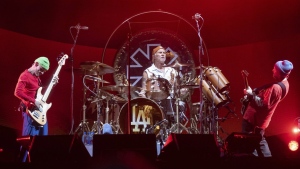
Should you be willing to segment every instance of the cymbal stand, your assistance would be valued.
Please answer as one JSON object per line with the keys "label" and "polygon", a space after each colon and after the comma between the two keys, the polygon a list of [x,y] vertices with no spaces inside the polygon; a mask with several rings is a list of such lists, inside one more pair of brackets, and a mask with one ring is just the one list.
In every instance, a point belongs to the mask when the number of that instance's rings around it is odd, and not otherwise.
{"label": "cymbal stand", "polygon": [[100,77],[97,81],[96,94],[93,90],[89,89],[89,88],[85,83],[85,78],[88,77],[92,77],[89,75],[85,75],[83,79],[83,84],[85,88],[86,89],[87,89],[97,97],[94,98],[96,98],[95,100],[90,103],[92,103],[96,102],[97,110],[97,121],[95,121],[92,127],[91,131],[94,131],[96,135],[101,133],[101,129],[102,129],[101,125],[103,125],[100,119],[101,111],[101,106],[100,104],[102,100],[102,98],[100,98],[100,93],[99,86],[100,82],[99,81]]}
{"label": "cymbal stand", "polygon": [[[176,122],[170,129],[171,133],[173,131],[178,134],[182,132],[182,130],[184,130],[188,132],[189,133],[191,132],[184,126],[186,125],[181,124],[179,118],[179,109],[180,93],[180,88],[181,90],[180,86],[177,90],[175,87],[175,92],[174,90],[176,101],[175,100],[176,110]],[[177,72],[176,83],[173,85],[178,84],[179,79],[180,79],[179,75],[179,71],[177,71],[178,73]],[[180,68],[179,69],[180,71]]]}
{"label": "cymbal stand", "polygon": [[[196,113],[194,115],[190,117],[190,122],[191,120],[189,129],[192,133],[196,134],[200,134],[200,130],[198,130],[198,124],[199,122],[201,126],[201,121],[200,121],[202,117],[201,114],[199,114],[194,112],[192,113]],[[192,110],[192,106],[190,106],[190,110]],[[197,113],[199,108],[200,110],[200,107],[197,109],[196,110]],[[200,103],[198,104],[200,105]]]}
{"label": "cymbal stand", "polygon": [[182,132],[182,130],[184,130],[188,132],[189,133],[191,132],[184,126],[186,125],[181,124],[179,118],[179,104],[180,98],[176,98],[175,105],[176,103],[176,122],[170,129],[170,131],[178,134]]}
{"label": "cymbal stand", "polygon": [[83,119],[77,128],[76,128],[75,132],[76,134],[78,130],[81,129],[82,133],[87,132],[91,131],[90,130],[88,126],[88,122],[86,122],[86,110],[87,106],[85,105],[86,101],[86,89],[84,86],[83,93]]}
{"label": "cymbal stand", "polygon": [[93,102],[96,102],[97,116],[97,121],[94,122],[93,128],[96,132],[97,134],[101,134],[103,123],[101,121],[101,104],[99,103],[103,103],[101,101],[103,100],[102,96],[100,92],[99,86],[100,82],[97,82],[96,93],[97,99]]}

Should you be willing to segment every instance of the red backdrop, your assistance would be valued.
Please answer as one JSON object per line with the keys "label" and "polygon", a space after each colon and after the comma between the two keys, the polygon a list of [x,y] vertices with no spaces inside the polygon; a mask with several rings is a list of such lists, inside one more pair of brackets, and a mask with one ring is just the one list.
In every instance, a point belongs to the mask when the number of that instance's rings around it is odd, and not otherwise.
{"label": "red backdrop", "polygon": [[[229,95],[234,102],[228,105],[235,112],[236,116],[231,113],[228,119],[219,123],[223,131],[219,130],[221,135],[241,130],[240,99],[243,95],[243,80],[240,71],[246,69],[250,74],[248,78],[251,88],[257,87],[272,80],[272,70],[274,63],[278,60],[287,59],[294,63],[294,69],[289,79],[290,85],[290,90],[288,95],[279,106],[276,111],[266,135],[273,135],[291,131],[293,120],[300,115],[299,108],[297,105],[297,94],[300,93],[298,88],[299,82],[299,52],[300,36],[293,36],[271,41],[254,43],[245,45],[220,48],[208,49],[210,65],[221,69],[224,75],[230,81],[230,91]],[[57,66],[56,58],[62,52],[70,55],[72,44],[68,44],[36,38],[5,30],[0,29],[0,42],[1,46],[0,51],[2,56],[1,69],[1,85],[0,125],[17,129],[21,129],[22,121],[21,113],[17,111],[19,100],[13,95],[16,82],[20,73],[31,66],[35,58],[43,55],[48,57],[51,63],[49,71],[41,78],[45,87],[46,88]],[[82,119],[83,92],[82,77],[76,70],[74,76],[75,80],[74,82],[73,107],[71,104],[71,86],[72,75],[70,69],[72,62],[68,61],[59,74],[59,84],[54,87],[47,101],[53,103],[52,107],[47,113],[49,124],[49,134],[67,134],[75,130]],[[79,68],[80,63],[86,61],[101,61],[103,48],[99,48],[76,45],[74,51],[74,60],[73,64],[74,68]],[[104,63],[113,67],[114,57],[118,49],[107,49]],[[218,112],[219,117],[225,117],[229,111],[225,108],[221,107]],[[104,76],[104,79],[114,84],[112,77],[110,74]],[[193,95],[193,102],[197,102],[199,97],[196,90]],[[198,62],[198,57],[193,59]],[[201,58],[206,61],[208,58]],[[197,50],[194,55],[197,56]],[[74,118],[74,124],[71,123]],[[74,108],[72,113],[72,107]]]}

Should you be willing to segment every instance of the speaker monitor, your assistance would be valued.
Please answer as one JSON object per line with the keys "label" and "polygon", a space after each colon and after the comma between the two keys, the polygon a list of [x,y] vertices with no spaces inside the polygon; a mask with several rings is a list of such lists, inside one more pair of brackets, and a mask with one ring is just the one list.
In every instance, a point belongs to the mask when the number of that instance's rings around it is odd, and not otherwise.
{"label": "speaker monitor", "polygon": [[29,148],[29,157],[31,162],[34,163],[43,163],[47,164],[52,163],[56,163],[73,162],[83,160],[89,158],[90,156],[88,152],[84,146],[80,138],[76,135],[49,135],[45,136],[34,136],[31,138],[31,142]]}
{"label": "speaker monitor", "polygon": [[226,138],[225,142],[225,146],[228,153],[232,155],[237,154],[252,154],[254,150],[259,144],[259,143],[261,140],[262,136],[259,134],[251,134],[239,132],[233,132]]}
{"label": "speaker monitor", "polygon": [[170,160],[173,161],[177,160],[184,159],[188,161],[196,161],[210,159],[219,159],[220,157],[220,151],[217,144],[215,137],[213,134],[178,134],[172,133],[168,136],[167,140],[164,145],[158,158],[161,160],[166,160],[166,161]]}
{"label": "speaker monitor", "polygon": [[157,157],[156,142],[156,138],[154,134],[127,134],[109,135],[111,134],[105,135],[94,135],[93,140],[93,159],[99,163],[123,163],[121,164],[128,163],[133,163],[142,162],[142,161],[151,163],[155,161]]}

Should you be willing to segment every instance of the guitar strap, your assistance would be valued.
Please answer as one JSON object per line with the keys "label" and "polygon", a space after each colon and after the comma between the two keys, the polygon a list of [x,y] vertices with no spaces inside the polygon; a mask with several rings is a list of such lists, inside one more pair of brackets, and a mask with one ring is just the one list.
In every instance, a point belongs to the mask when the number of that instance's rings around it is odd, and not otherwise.
{"label": "guitar strap", "polygon": [[260,87],[254,89],[253,91],[257,94],[260,93],[258,92],[269,87],[273,85],[273,84],[277,84],[282,88],[282,92],[281,101],[286,95],[286,89],[285,85],[281,82],[276,82],[268,84],[267,84]]}

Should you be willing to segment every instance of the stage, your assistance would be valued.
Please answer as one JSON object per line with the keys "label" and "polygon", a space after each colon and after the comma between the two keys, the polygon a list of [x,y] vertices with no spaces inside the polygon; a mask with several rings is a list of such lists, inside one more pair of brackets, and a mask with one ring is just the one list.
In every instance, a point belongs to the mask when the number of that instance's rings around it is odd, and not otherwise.
{"label": "stage", "polygon": [[[213,135],[205,134],[171,134],[163,145],[156,139],[155,135],[149,134],[110,134],[94,135],[92,144],[86,146],[82,141],[82,137],[78,135],[55,135],[28,137],[19,137],[14,138],[13,132],[7,133],[1,132],[1,143],[0,162],[1,168],[79,168],[92,169],[96,168],[113,169],[145,169],[188,168],[229,168],[233,169],[238,168],[261,169],[272,168],[288,168],[295,169],[300,167],[300,158],[299,153],[293,156],[289,156],[284,152],[274,152],[275,156],[268,158],[259,158],[242,152],[236,153],[228,153],[221,147],[217,143]],[[30,160],[24,163],[18,160],[20,145],[28,148],[29,152]],[[277,142],[277,146],[281,146]],[[272,145],[274,143],[270,140]],[[24,139],[20,141],[20,138]]]}

